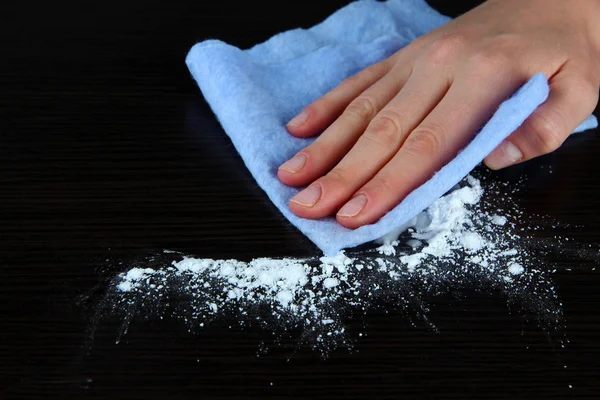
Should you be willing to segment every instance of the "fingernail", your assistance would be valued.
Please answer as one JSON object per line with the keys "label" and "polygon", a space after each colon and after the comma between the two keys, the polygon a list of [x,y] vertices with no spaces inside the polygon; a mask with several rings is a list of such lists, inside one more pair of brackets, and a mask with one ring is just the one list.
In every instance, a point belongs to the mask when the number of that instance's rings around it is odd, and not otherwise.
{"label": "fingernail", "polygon": [[486,163],[488,167],[494,170],[502,169],[522,160],[523,159],[523,155],[519,148],[511,142],[505,139],[486,159]]}
{"label": "fingernail", "polygon": [[287,126],[296,127],[301,125],[305,123],[308,118],[308,113],[305,109],[303,111],[288,122]]}
{"label": "fingernail", "polygon": [[289,160],[287,161],[278,168],[281,169],[291,173],[296,173],[300,171],[303,167],[305,164],[307,159],[306,155],[302,154],[297,154]]}
{"label": "fingernail", "polygon": [[292,198],[291,201],[306,207],[311,207],[315,205],[321,196],[322,191],[321,190],[321,186],[318,184],[313,184],[302,191]]}
{"label": "fingernail", "polygon": [[341,217],[353,217],[357,215],[365,206],[367,202],[367,196],[363,194],[359,194],[359,195],[355,197],[348,202],[338,211],[337,215]]}

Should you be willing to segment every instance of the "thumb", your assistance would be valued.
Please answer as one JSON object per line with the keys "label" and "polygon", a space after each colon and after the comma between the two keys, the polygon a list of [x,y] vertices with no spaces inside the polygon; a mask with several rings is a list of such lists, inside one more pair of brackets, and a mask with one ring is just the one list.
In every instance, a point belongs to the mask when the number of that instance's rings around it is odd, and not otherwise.
{"label": "thumb", "polygon": [[564,68],[550,80],[550,95],[546,102],[539,106],[527,120],[492,152],[485,158],[484,163],[491,169],[496,170],[549,153],[557,149],[575,129],[581,123],[593,112],[598,101],[598,87],[590,80],[585,79],[583,74],[577,73]]}

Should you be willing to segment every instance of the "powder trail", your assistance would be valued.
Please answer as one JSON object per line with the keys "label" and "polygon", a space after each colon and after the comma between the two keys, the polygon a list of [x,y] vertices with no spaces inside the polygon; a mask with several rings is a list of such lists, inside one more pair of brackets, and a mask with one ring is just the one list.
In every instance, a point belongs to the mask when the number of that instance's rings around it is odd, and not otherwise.
{"label": "powder trail", "polygon": [[[114,277],[105,303],[111,312],[124,316],[123,333],[133,317],[143,311],[161,314],[170,313],[185,320],[191,330],[203,328],[210,322],[226,316],[237,320],[240,326],[257,325],[282,334],[299,329],[302,333],[297,343],[306,343],[325,352],[340,346],[352,347],[352,340],[346,333],[346,321],[354,315],[364,314],[382,304],[410,311],[435,330],[435,326],[427,317],[428,308],[427,299],[440,294],[462,290],[501,291],[506,297],[509,305],[535,315],[541,327],[550,331],[557,330],[561,325],[562,311],[550,277],[552,271],[547,268],[531,268],[536,262],[535,255],[521,244],[525,242],[517,232],[513,214],[498,215],[498,207],[493,206],[494,188],[490,183],[487,195],[479,179],[469,175],[462,183],[432,205],[409,224],[381,239],[379,247],[353,252],[340,252],[335,257],[291,258],[278,259],[258,258],[248,262],[232,259],[217,260],[184,256],[170,252],[166,254],[176,258],[171,264],[161,268],[133,268]],[[178,304],[175,311],[171,304]]]}

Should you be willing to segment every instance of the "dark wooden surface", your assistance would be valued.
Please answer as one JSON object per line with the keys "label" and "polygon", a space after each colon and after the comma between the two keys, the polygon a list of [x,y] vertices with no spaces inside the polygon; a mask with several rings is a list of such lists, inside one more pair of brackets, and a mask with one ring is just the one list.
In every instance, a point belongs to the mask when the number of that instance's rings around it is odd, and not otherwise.
{"label": "dark wooden surface", "polygon": [[[314,246],[283,220],[254,183],[187,72],[184,60],[187,50],[198,41],[214,37],[246,48],[280,31],[314,25],[346,2],[338,1],[279,3],[261,2],[124,0],[117,1],[3,5],[0,21],[0,398],[31,399],[54,398],[271,398],[453,398],[598,398],[600,394],[600,276],[593,262],[581,262],[563,255],[555,282],[564,307],[569,344],[564,350],[518,313],[509,313],[501,294],[465,293],[461,300],[445,296],[435,299],[432,315],[441,332],[411,326],[399,311],[374,312],[365,319],[367,336],[358,342],[354,352],[338,350],[325,360],[311,350],[271,346],[268,354],[257,357],[258,343],[271,341],[270,333],[256,329],[241,330],[216,324],[195,335],[175,319],[136,320],[120,344],[115,344],[121,320],[108,318],[93,326],[94,311],[110,277],[127,268],[127,263],[162,249],[172,249],[204,257],[249,259],[260,256],[305,256],[318,254]],[[528,185],[517,199],[527,212],[548,215],[571,226],[559,231],[584,243],[600,243],[598,164],[600,135],[589,133],[573,139],[555,154],[496,175],[495,179],[516,182],[520,176],[528,176]],[[475,1],[433,2],[439,9],[452,16],[468,10]],[[89,341],[90,328],[95,328],[94,341]]]}

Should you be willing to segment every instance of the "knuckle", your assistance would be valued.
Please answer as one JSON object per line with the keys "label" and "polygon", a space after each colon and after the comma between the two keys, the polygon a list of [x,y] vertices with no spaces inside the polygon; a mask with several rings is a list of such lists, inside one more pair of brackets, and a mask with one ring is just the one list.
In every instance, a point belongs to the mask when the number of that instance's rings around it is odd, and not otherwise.
{"label": "knuckle", "polygon": [[400,127],[396,119],[387,115],[379,115],[372,120],[364,134],[365,139],[372,141],[385,148],[396,147],[398,139],[400,136]]}
{"label": "knuckle", "polygon": [[427,53],[427,61],[434,64],[443,64],[450,58],[458,53],[462,49],[463,49],[467,42],[465,35],[461,33],[455,33],[440,37],[431,44]]}
{"label": "knuckle", "polygon": [[369,185],[371,190],[378,193],[388,193],[394,191],[394,186],[391,180],[388,176],[377,175],[373,177]]}
{"label": "knuckle", "polygon": [[406,140],[404,147],[406,151],[418,157],[434,156],[440,153],[443,146],[440,133],[435,134],[436,130],[430,129],[420,129],[413,132]]}
{"label": "knuckle", "polygon": [[547,154],[559,148],[565,138],[564,129],[561,128],[559,123],[556,122],[558,117],[541,113],[533,113],[526,122],[528,126],[527,127],[535,142],[535,146],[540,154]]}
{"label": "knuckle", "polygon": [[349,116],[361,119],[362,120],[370,120],[375,117],[377,109],[375,101],[371,98],[363,95],[358,97],[349,104],[346,109],[344,113]]}
{"label": "knuckle", "polygon": [[408,116],[406,112],[400,109],[402,108],[389,105],[380,112],[378,116],[388,118],[395,122],[398,127],[399,131],[404,131],[403,123],[407,120]]}
{"label": "knuckle", "polygon": [[326,179],[331,180],[337,181],[343,185],[345,185],[349,184],[351,180],[347,172],[343,167],[337,166],[327,173],[326,178]]}
{"label": "knuckle", "polygon": [[499,74],[504,75],[508,69],[512,69],[513,63],[511,63],[510,57],[506,53],[492,49],[484,49],[484,50],[477,52],[469,62],[469,73],[472,75],[489,77],[493,77]]}

